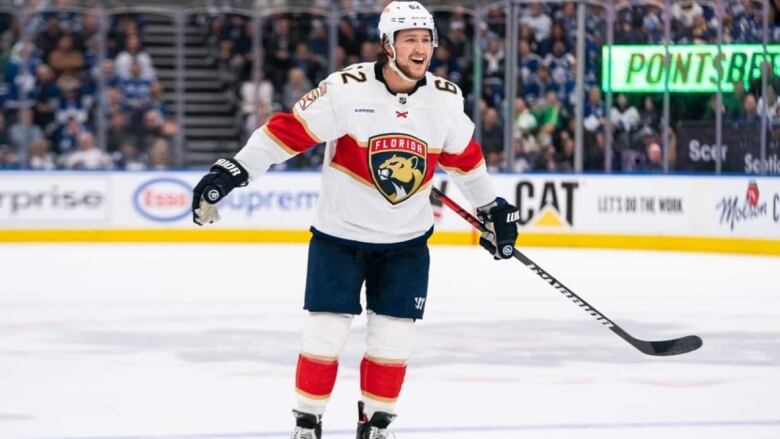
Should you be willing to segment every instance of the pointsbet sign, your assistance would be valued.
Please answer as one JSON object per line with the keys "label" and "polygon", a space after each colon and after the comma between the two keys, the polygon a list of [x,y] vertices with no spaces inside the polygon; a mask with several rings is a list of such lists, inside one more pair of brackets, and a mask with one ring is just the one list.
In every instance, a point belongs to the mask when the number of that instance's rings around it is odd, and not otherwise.
{"label": "pointsbet sign", "polygon": [[663,92],[668,84],[669,92],[686,93],[716,93],[718,89],[718,68],[722,70],[721,87],[722,92],[732,92],[736,81],[747,85],[751,81],[761,77],[761,65],[765,60],[770,62],[776,75],[780,72],[780,45],[767,45],[766,53],[762,44],[722,44],[719,56],[717,45],[677,45],[668,47],[668,60],[666,48],[662,45],[615,45],[602,47],[602,87],[604,91],[623,92]]}

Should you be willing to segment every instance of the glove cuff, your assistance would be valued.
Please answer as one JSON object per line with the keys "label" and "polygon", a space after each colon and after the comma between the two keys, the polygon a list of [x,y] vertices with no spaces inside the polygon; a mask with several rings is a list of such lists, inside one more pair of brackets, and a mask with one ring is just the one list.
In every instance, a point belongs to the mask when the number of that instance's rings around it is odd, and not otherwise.
{"label": "glove cuff", "polygon": [[222,172],[228,175],[234,187],[242,187],[247,185],[249,177],[245,168],[238,162],[229,158],[219,158],[210,169],[210,171]]}
{"label": "glove cuff", "polygon": [[490,211],[495,207],[502,205],[506,205],[509,203],[501,197],[497,197],[494,201],[488,204],[481,206],[477,208],[477,215],[481,221],[492,221],[493,219],[490,214]]}

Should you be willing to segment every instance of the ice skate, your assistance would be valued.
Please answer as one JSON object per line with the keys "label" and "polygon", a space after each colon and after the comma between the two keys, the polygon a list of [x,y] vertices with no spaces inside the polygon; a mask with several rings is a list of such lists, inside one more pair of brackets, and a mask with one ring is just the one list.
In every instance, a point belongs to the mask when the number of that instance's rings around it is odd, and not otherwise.
{"label": "ice skate", "polygon": [[295,410],[292,411],[296,419],[296,426],[291,439],[321,439],[321,416]]}
{"label": "ice skate", "polygon": [[387,439],[391,437],[387,429],[390,423],[395,419],[396,415],[384,412],[375,412],[370,420],[367,417],[364,412],[364,405],[362,401],[358,402],[359,419],[357,429],[357,434],[356,439]]}

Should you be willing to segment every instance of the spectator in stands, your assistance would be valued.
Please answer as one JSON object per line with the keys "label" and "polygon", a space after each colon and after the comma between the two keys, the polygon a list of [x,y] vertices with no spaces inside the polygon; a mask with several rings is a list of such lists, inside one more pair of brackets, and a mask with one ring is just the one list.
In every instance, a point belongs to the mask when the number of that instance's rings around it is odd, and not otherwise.
{"label": "spectator in stands", "polygon": [[588,94],[588,99],[585,104],[584,113],[584,118],[583,123],[586,130],[590,132],[594,132],[601,131],[605,124],[606,110],[602,98],[601,90],[595,86],[589,89]]}
{"label": "spectator in stands", "polygon": [[267,41],[266,48],[266,58],[270,68],[266,70],[269,78],[277,89],[281,88],[285,80],[285,73],[290,69],[291,61],[291,54],[294,42],[291,33],[291,28],[289,20],[282,18],[283,19],[274,20],[270,37]]}
{"label": "spectator in stands", "polygon": [[51,14],[46,17],[45,22],[45,30],[37,35],[34,40],[34,44],[42,53],[42,59],[48,59],[50,52],[54,50],[63,33],[58,16],[57,15]]}
{"label": "spectator in stands", "polygon": [[36,71],[36,83],[33,92],[33,98],[35,102],[33,109],[34,115],[34,124],[44,129],[47,137],[51,135],[56,128],[55,117],[60,91],[55,82],[55,75],[53,70],[46,64],[40,64]]}
{"label": "spectator in stands", "polygon": [[731,33],[735,41],[742,42],[750,42],[761,41],[762,37],[762,25],[761,10],[756,8],[753,0],[743,0],[739,3],[735,3],[729,2],[731,13],[732,20]]}
{"label": "spectator in stands", "polygon": [[32,110],[28,108],[23,108],[18,113],[18,121],[9,128],[8,139],[13,153],[22,157],[26,156],[29,149],[32,144],[37,141],[44,138],[43,130],[38,126],[34,124],[34,118]]}
{"label": "spectator in stands", "polygon": [[575,140],[569,135],[567,131],[563,131],[561,138],[561,151],[556,154],[556,169],[561,172],[574,172]]}
{"label": "spectator in stands", "polygon": [[89,97],[83,96],[81,92],[81,84],[79,80],[73,76],[64,75],[59,78],[58,83],[60,94],[56,111],[55,118],[58,124],[65,124],[68,119],[74,118],[81,124],[87,123],[89,115],[91,102]]}
{"label": "spectator in stands", "polygon": [[[714,94],[709,97],[709,101],[706,109],[702,116],[702,120],[707,121],[715,121],[717,116],[717,96],[718,95]],[[720,109],[721,116],[725,121],[726,117],[726,109],[725,105],[721,104]]]}
{"label": "spectator in stands", "polygon": [[482,147],[488,169],[491,171],[496,171],[501,168],[503,153],[504,136],[501,122],[498,111],[495,108],[487,107],[483,114],[482,131]]}
{"label": "spectator in stands", "polygon": [[99,9],[94,8],[79,16],[79,29],[74,32],[76,47],[83,50],[89,47],[97,47],[98,40],[102,37],[99,31]]}
{"label": "spectator in stands", "polygon": [[141,68],[141,78],[152,81],[156,80],[156,75],[151,57],[142,49],[139,34],[128,34],[126,40],[126,45],[125,50],[118,54],[115,60],[115,69],[117,77],[121,79],[127,79],[132,77],[132,67],[134,63],[138,63]]}
{"label": "spectator in stands", "polygon": [[525,172],[534,169],[535,165],[535,154],[529,152],[528,145],[525,138],[514,138],[515,156],[515,160],[514,171],[519,172]]}
{"label": "spectator in stands", "polygon": [[152,80],[143,77],[142,70],[142,65],[138,61],[131,63],[130,76],[121,78],[118,82],[118,87],[123,97],[123,107],[131,111],[135,116],[131,117],[131,123],[137,123],[140,119],[140,114],[151,104],[151,94]]}
{"label": "spectator in stands", "polygon": [[553,23],[551,33],[549,37],[541,41],[540,41],[538,49],[539,55],[544,57],[553,52],[554,45],[559,42],[563,44],[562,54],[572,52],[573,45],[567,37],[563,24],[559,22]]}
{"label": "spectator in stands", "polygon": [[111,153],[121,150],[122,145],[130,141],[130,135],[127,128],[126,118],[124,112],[118,112],[111,114],[108,128],[106,134],[106,148],[109,153]]}
{"label": "spectator in stands", "polygon": [[723,93],[723,101],[728,119],[735,120],[739,118],[742,112],[744,100],[746,93],[744,83],[740,81],[735,81],[733,84],[733,89],[732,93]]}
{"label": "spectator in stands", "polygon": [[684,0],[680,2],[676,2],[672,5],[671,12],[673,19],[677,21],[683,28],[692,28],[696,18],[701,17],[703,18],[703,8],[697,1],[689,0]]}
{"label": "spectator in stands", "polygon": [[328,28],[320,20],[314,20],[312,23],[312,30],[308,39],[308,43],[309,49],[313,56],[319,64],[323,66],[327,65],[329,48]]}
{"label": "spectator in stands", "polygon": [[[312,82],[317,82],[317,78],[323,78],[325,66],[321,64],[318,59],[309,50],[308,44],[304,41],[300,41],[295,44],[295,49],[291,61],[291,66],[301,68],[305,73],[308,79]],[[373,42],[363,42],[361,50],[361,55],[364,61],[372,61],[371,57],[375,57],[377,50]]]}
{"label": "spectator in stands", "polygon": [[564,29],[566,35],[571,39],[570,43],[571,47],[574,47],[577,28],[577,17],[576,2],[567,2],[555,13],[554,17],[556,22],[560,22]]}
{"label": "spectator in stands", "polygon": [[537,72],[540,66],[543,62],[542,58],[537,54],[532,52],[529,42],[524,39],[520,39],[518,43],[518,55],[517,59],[521,82],[526,83],[530,82]]}
{"label": "spectator in stands", "polygon": [[19,160],[18,155],[13,152],[10,139],[8,137],[8,133],[6,126],[5,118],[0,111],[0,169],[15,167]]}
{"label": "spectator in stands", "polygon": [[552,145],[546,145],[542,150],[539,158],[536,163],[536,170],[542,171],[555,172],[559,170],[558,167],[557,155],[555,147]]}
{"label": "spectator in stands", "polygon": [[537,141],[540,147],[545,147],[553,143],[554,136],[561,127],[561,105],[558,99],[558,96],[555,90],[547,90],[545,94],[542,102],[535,104],[532,112],[539,124],[539,130],[537,136]]}
{"label": "spectator in stands", "polygon": [[660,115],[656,107],[655,101],[653,100],[652,96],[648,95],[643,100],[643,108],[640,117],[640,131],[649,131],[652,133],[658,132],[660,125]]}
{"label": "spectator in stands", "polygon": [[11,55],[11,51],[14,45],[20,38],[20,27],[19,20],[15,17],[13,17],[8,28],[4,30],[0,36],[0,66],[4,65]]}
{"label": "spectator in stands", "polygon": [[543,102],[543,98],[549,90],[550,91],[558,92],[558,88],[550,76],[550,69],[545,65],[543,64],[539,66],[536,75],[532,76],[529,81],[525,81],[522,90],[522,94],[531,106],[535,106],[539,102]]}
{"label": "spectator in stands", "polygon": [[24,42],[19,42],[14,45],[11,52],[11,56],[5,67],[3,77],[7,87],[3,94],[3,105],[6,110],[8,115],[14,114],[18,109],[28,107],[33,104],[31,97],[35,84],[35,76],[38,66],[43,63],[38,50],[32,44]]}
{"label": "spectator in stands", "polygon": [[77,148],[78,142],[78,137],[81,132],[85,130],[83,126],[76,117],[71,117],[60,127],[55,135],[55,150],[61,155],[72,152]]}
{"label": "spectator in stands", "polygon": [[107,45],[108,52],[113,55],[119,54],[127,50],[128,44],[128,38],[132,35],[138,36],[140,31],[138,24],[133,16],[129,15],[122,15],[115,17],[117,19],[116,24],[112,26],[108,36]]}
{"label": "spectator in stands", "polygon": [[244,123],[244,135],[246,138],[259,127],[263,125],[272,112],[273,108],[274,89],[272,83],[263,76],[258,85],[251,81],[246,81],[242,84],[241,91],[241,105],[242,119]]}
{"label": "spectator in stands", "polygon": [[518,41],[526,41],[528,44],[532,52],[538,53],[538,43],[532,29],[528,25],[520,23],[518,31],[519,39]]}
{"label": "spectator in stands", "polygon": [[148,155],[140,151],[138,147],[133,142],[123,142],[119,148],[111,156],[112,165],[116,169],[134,171],[144,170],[148,168],[149,159]]}
{"label": "spectator in stands", "polygon": [[40,139],[32,144],[30,148],[29,153],[25,167],[34,170],[54,170],[57,166],[56,161],[57,159],[55,154],[51,152],[51,143],[46,139]]}
{"label": "spectator in stands", "polygon": [[149,168],[158,170],[171,168],[171,154],[169,142],[164,138],[158,138],[153,141],[150,150]]}
{"label": "spectator in stands", "polygon": [[574,57],[571,53],[567,53],[564,41],[558,40],[553,43],[553,49],[551,53],[548,53],[543,62],[550,70],[551,75],[554,81],[560,83],[564,83],[568,80],[575,79],[571,77],[576,62]]}
{"label": "spectator in stands", "polygon": [[495,34],[500,38],[505,38],[506,34],[506,20],[505,9],[502,4],[492,3],[488,8],[488,10],[485,19],[489,31]]}
{"label": "spectator in stands", "polygon": [[304,71],[299,68],[293,68],[288,73],[288,79],[283,89],[283,105],[286,111],[290,111],[295,103],[305,94],[313,88],[312,84],[306,76]]}
{"label": "spectator in stands", "polygon": [[552,22],[551,17],[544,13],[543,6],[540,2],[533,2],[528,5],[527,11],[521,17],[520,22],[529,26],[533,31],[536,41],[540,42],[547,38],[551,32]]}
{"label": "spectator in stands", "polygon": [[662,155],[662,149],[660,145],[656,142],[652,142],[647,145],[645,151],[645,162],[643,167],[645,171],[658,172],[663,170]]}
{"label": "spectator in stands", "polygon": [[360,54],[360,45],[363,38],[355,27],[352,21],[346,18],[342,18],[339,22],[338,31],[338,45],[343,48],[348,59],[357,60]]}
{"label": "spectator in stands", "polygon": [[108,89],[107,94],[108,94],[106,107],[106,116],[109,117],[114,114],[124,112],[125,110],[122,106],[123,103],[122,98],[122,93],[118,88],[114,87]]}
{"label": "spectator in stands", "polygon": [[483,54],[483,76],[486,78],[493,78],[502,81],[504,69],[505,55],[503,51],[503,44],[497,36],[493,35],[488,38],[488,44],[487,48]]}
{"label": "spectator in stands", "polygon": [[631,134],[638,128],[640,121],[640,116],[638,110],[628,102],[628,98],[624,93],[620,93],[617,97],[616,102],[610,112],[610,117],[617,148],[621,150],[627,149],[631,147]]}
{"label": "spectator in stands", "polygon": [[77,137],[77,149],[66,154],[63,159],[63,166],[67,169],[108,169],[112,165],[110,157],[104,152],[95,146],[94,135],[88,131],[81,131]]}
{"label": "spectator in stands", "polygon": [[776,94],[774,86],[768,85],[767,87],[766,100],[763,96],[759,98],[758,103],[758,114],[762,116],[766,113],[768,116],[768,120],[771,122],[777,113],[777,109],[780,108],[780,99]]}
{"label": "spectator in stands", "polygon": [[58,76],[66,74],[71,75],[77,75],[83,70],[86,64],[82,52],[74,47],[73,37],[69,34],[64,34],[59,39],[54,50],[52,50],[47,59],[49,65],[55,72]]}
{"label": "spectator in stands", "polygon": [[758,115],[757,102],[755,96],[752,94],[748,94],[744,96],[743,107],[743,111],[739,119],[740,121],[750,123],[760,123],[760,116]]}
{"label": "spectator in stands", "polygon": [[524,98],[519,96],[515,98],[515,112],[516,120],[515,118],[514,137],[523,137],[533,135],[536,131],[538,127],[538,121],[536,117],[528,106]]}
{"label": "spectator in stands", "polygon": [[146,110],[153,110],[157,111],[167,118],[168,117],[173,116],[173,112],[165,102],[165,91],[161,82],[155,81],[150,84],[149,95],[149,100],[146,107]]}
{"label": "spectator in stands", "polygon": [[[604,133],[600,131],[585,134],[586,138],[583,165],[583,169],[586,171],[599,171],[604,170],[605,158],[605,140]],[[617,169],[614,165],[612,169]]]}

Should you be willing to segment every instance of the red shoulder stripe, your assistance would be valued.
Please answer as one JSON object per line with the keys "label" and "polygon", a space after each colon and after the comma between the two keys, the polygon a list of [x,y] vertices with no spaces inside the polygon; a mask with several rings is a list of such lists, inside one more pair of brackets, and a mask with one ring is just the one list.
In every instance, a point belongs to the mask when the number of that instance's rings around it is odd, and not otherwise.
{"label": "red shoulder stripe", "polygon": [[321,142],[313,136],[293,113],[278,113],[273,115],[267,123],[265,127],[266,132],[278,145],[292,154],[296,154],[302,152]]}
{"label": "red shoulder stripe", "polygon": [[472,139],[465,149],[461,152],[457,154],[453,154],[442,151],[442,152],[439,158],[439,164],[444,168],[448,168],[457,172],[466,173],[470,172],[479,166],[484,160],[481,146],[476,140]]}

